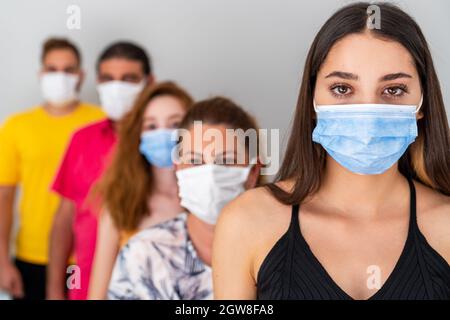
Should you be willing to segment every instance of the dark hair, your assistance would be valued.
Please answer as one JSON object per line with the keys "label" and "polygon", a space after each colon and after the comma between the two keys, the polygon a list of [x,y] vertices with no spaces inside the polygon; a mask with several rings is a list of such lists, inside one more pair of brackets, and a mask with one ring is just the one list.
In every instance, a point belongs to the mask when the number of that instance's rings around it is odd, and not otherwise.
{"label": "dark hair", "polygon": [[121,58],[129,60],[137,61],[141,62],[144,74],[149,76],[152,72],[151,60],[149,56],[144,49],[137,45],[133,43],[129,42],[116,42],[107,47],[102,53],[99,58],[97,64],[97,70],[99,70],[100,65],[103,61],[114,58]]}
{"label": "dark hair", "polygon": [[[330,17],[317,34],[310,48],[305,64],[303,76],[290,138],[282,165],[274,181],[293,179],[295,183],[292,190],[284,191],[274,183],[267,186],[273,194],[280,202],[290,205],[301,202],[309,195],[316,192],[320,187],[326,160],[326,152],[321,145],[313,143],[312,134],[316,121],[314,117],[313,96],[317,75],[321,66],[332,46],[338,41],[348,35],[357,33],[368,32],[379,38],[388,39],[402,44],[411,54],[418,72],[423,93],[423,104],[421,110],[424,116],[418,122],[419,133],[416,140],[408,149],[399,161],[399,169],[401,173],[417,180],[446,195],[450,195],[450,134],[442,96],[438,79],[433,64],[432,58],[425,38],[416,22],[407,14],[397,7],[388,3],[372,3],[362,2],[343,7]],[[366,28],[368,17],[367,9],[371,5],[377,5],[381,11],[381,29],[370,29]]]}
{"label": "dark hair", "polygon": [[76,45],[67,39],[63,38],[48,38],[44,43],[42,47],[41,60],[43,63],[45,59],[45,58],[49,52],[54,50],[63,49],[71,50],[74,54],[75,55],[78,62],[78,66],[82,65],[81,64],[81,56],[80,52],[76,46]]}

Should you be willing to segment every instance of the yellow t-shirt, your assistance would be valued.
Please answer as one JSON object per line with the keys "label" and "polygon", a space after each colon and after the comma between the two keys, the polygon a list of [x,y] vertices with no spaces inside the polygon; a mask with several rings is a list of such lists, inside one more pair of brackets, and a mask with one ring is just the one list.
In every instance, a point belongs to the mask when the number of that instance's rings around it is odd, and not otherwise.
{"label": "yellow t-shirt", "polygon": [[20,185],[21,193],[19,212],[19,228],[16,240],[16,257],[27,262],[42,265],[48,263],[49,237],[54,215],[59,205],[60,199],[56,194],[51,192],[50,188],[72,134],[79,128],[105,117],[104,113],[99,107],[85,103],[81,103],[72,113],[62,116],[53,116],[46,112],[43,107],[38,106],[12,116],[7,119],[0,129],[0,185]]}

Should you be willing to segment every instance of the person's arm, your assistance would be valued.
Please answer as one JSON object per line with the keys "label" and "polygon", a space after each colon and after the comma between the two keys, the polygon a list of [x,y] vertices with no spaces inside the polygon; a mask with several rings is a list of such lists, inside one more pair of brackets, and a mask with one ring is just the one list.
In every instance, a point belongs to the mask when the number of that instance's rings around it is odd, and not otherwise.
{"label": "person's arm", "polygon": [[247,300],[256,299],[256,289],[254,277],[252,273],[252,261],[254,250],[252,246],[252,237],[258,237],[252,233],[255,228],[248,216],[249,208],[244,204],[245,200],[240,197],[226,206],[220,214],[218,222],[215,227],[212,262],[213,277],[214,299],[219,300],[228,299]]}
{"label": "person's arm", "polygon": [[0,289],[7,292],[14,297],[18,298],[23,297],[23,286],[21,276],[18,270],[12,262],[9,254],[11,231],[13,223],[13,212],[16,187],[14,186],[0,186],[0,262]]}
{"label": "person's arm", "polygon": [[46,298],[52,300],[61,300],[66,298],[67,286],[67,268],[70,257],[73,251],[73,245],[75,236],[73,226],[76,213],[76,204],[79,197],[78,175],[80,169],[75,166],[83,155],[79,151],[79,144],[83,142],[78,137],[76,132],[72,137],[56,174],[50,188],[53,192],[62,199],[53,219],[53,223],[50,235],[49,249],[49,261],[47,271]]}
{"label": "person's arm", "polygon": [[17,147],[16,132],[17,134],[17,118],[11,117],[0,126],[0,288],[17,298],[23,297],[24,293],[21,276],[16,266],[12,263],[10,255],[10,244],[11,234],[14,218],[14,203],[16,192],[16,186],[20,184],[20,156]]}
{"label": "person's arm", "polygon": [[97,238],[95,254],[92,269],[88,294],[88,299],[93,300],[99,300],[106,299],[109,283],[119,249],[119,243],[120,239],[119,232],[115,226],[109,213],[107,212],[103,212],[100,217]]}
{"label": "person's arm", "polygon": [[72,201],[62,197],[60,205],[54,219],[50,237],[49,256],[49,262],[47,270],[47,299],[56,300],[62,300],[66,298],[65,294],[66,290],[66,271],[68,262],[72,251],[74,234],[73,233],[73,221],[75,213],[75,206]]}

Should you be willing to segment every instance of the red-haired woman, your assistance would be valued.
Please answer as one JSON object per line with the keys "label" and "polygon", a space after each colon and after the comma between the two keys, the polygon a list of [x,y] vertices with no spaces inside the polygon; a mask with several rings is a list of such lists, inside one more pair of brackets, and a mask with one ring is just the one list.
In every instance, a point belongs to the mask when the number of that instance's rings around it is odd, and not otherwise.
{"label": "red-haired woman", "polygon": [[174,130],[178,127],[183,117],[192,104],[192,99],[186,91],[175,84],[170,82],[163,82],[145,89],[138,98],[133,108],[120,125],[118,146],[110,167],[94,190],[93,195],[100,197],[105,210],[100,219],[99,229],[93,268],[89,291],[89,299],[106,299],[106,294],[114,262],[121,246],[137,231],[147,226],[155,224],[174,217],[182,211],[179,200],[175,172],[171,157],[171,151],[176,142],[172,139]]}

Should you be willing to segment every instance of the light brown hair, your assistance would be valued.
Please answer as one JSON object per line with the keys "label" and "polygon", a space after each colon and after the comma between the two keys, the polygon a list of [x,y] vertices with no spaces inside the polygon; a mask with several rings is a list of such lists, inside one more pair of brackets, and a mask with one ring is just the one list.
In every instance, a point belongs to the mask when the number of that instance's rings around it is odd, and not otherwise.
{"label": "light brown hair", "polygon": [[71,50],[74,54],[78,62],[78,66],[82,65],[81,64],[81,55],[79,50],[76,45],[67,39],[63,38],[48,38],[44,43],[42,47],[41,61],[44,62],[45,58],[50,51],[64,49]]}

